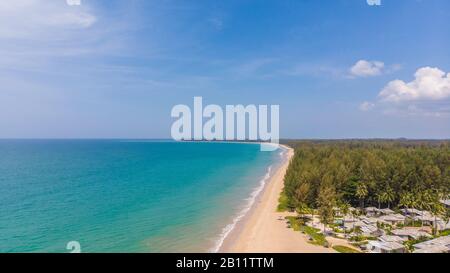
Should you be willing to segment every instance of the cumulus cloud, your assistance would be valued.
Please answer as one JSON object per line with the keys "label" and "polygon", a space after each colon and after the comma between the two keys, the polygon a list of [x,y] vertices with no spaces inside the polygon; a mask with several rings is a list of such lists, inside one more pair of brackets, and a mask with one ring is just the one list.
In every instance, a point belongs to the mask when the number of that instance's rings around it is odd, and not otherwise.
{"label": "cumulus cloud", "polygon": [[379,96],[383,101],[397,102],[406,101],[433,100],[440,100],[450,98],[450,73],[446,73],[438,68],[424,67],[417,70],[414,81],[409,82],[405,82],[401,80],[395,80],[388,83],[380,93]]}
{"label": "cumulus cloud", "polygon": [[350,72],[351,76],[356,77],[368,77],[380,75],[382,74],[384,69],[385,65],[383,62],[377,61],[372,61],[360,60],[350,68]]}
{"label": "cumulus cloud", "polygon": [[375,104],[367,101],[366,101],[362,103],[361,103],[359,107],[360,110],[363,111],[368,111],[372,110],[375,106]]}
{"label": "cumulus cloud", "polygon": [[379,92],[377,101],[373,103],[368,102],[364,102],[358,107],[362,111],[367,111],[376,108],[387,114],[404,115],[429,116],[438,117],[450,114],[450,73],[446,73],[438,68],[424,67],[417,70],[414,76],[414,80],[407,82],[398,79],[390,82]]}

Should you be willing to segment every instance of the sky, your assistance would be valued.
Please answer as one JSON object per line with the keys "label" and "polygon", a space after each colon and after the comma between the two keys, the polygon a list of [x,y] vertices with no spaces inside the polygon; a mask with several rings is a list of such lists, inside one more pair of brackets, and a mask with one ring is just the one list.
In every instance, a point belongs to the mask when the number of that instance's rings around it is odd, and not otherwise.
{"label": "sky", "polygon": [[79,5],[67,5],[77,0],[17,0],[0,2],[0,138],[169,138],[173,119],[170,114],[172,107],[178,104],[192,105],[194,96],[202,96],[205,104],[280,105],[280,133],[283,138],[450,138],[450,0],[381,0],[381,6],[368,5],[366,0],[279,0],[269,1],[231,0],[217,1],[81,0]]}

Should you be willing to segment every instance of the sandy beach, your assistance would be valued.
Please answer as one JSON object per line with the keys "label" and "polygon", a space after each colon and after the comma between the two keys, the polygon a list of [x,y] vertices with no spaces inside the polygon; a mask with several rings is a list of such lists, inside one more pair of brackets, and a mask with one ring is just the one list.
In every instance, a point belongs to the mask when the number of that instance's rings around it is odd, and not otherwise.
{"label": "sandy beach", "polygon": [[288,149],[284,163],[279,167],[269,181],[257,202],[247,216],[233,234],[227,238],[220,252],[233,253],[245,253],[249,252],[260,253],[312,253],[335,252],[333,249],[329,249],[308,243],[306,236],[287,227],[284,217],[296,214],[287,212],[277,212],[278,200],[284,184],[284,177],[290,161],[294,153],[293,149],[283,146],[284,148]]}

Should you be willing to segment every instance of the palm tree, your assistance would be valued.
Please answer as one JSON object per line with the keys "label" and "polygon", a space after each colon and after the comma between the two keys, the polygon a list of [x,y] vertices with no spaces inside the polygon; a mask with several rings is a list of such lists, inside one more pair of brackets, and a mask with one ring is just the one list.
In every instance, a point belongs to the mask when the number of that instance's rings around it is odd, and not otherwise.
{"label": "palm tree", "polygon": [[421,215],[421,226],[423,229],[424,215],[424,211],[426,210],[430,210],[432,205],[432,197],[429,191],[423,191],[418,195],[417,202],[417,206],[422,210]]}
{"label": "palm tree", "polygon": [[395,199],[395,193],[392,188],[388,186],[386,189],[385,194],[384,192],[385,196],[385,202],[387,202],[389,210],[390,208],[390,203],[394,201]]}
{"label": "palm tree", "polygon": [[439,197],[437,200],[435,199],[431,207],[431,213],[433,214],[434,218],[434,222],[433,235],[436,235],[438,231],[437,228],[437,217],[444,214],[445,212],[445,208],[442,203],[441,204]]}
{"label": "palm tree", "polygon": [[444,219],[448,213],[446,208],[441,202],[441,201],[446,195],[443,194],[443,192],[437,191],[433,193],[430,193],[430,202],[431,200],[430,206],[430,210],[432,214],[434,217],[434,226],[433,230],[434,230],[433,234],[436,235],[438,231],[437,222],[437,217],[441,215]]}
{"label": "palm tree", "polygon": [[[412,202],[412,197],[411,193],[407,192],[405,192],[400,195],[399,205],[404,207],[407,215],[409,215],[409,207],[411,206]],[[406,226],[406,221],[407,217],[405,217],[405,223],[404,223]]]}
{"label": "palm tree", "polygon": [[296,210],[300,217],[302,221],[303,221],[305,217],[303,216],[308,213],[309,209],[307,204],[305,203],[301,203],[297,206]]}
{"label": "palm tree", "polygon": [[352,216],[353,224],[352,230],[353,229],[354,231],[355,227],[355,218],[359,216],[359,213],[357,209],[354,209],[350,211]]}
{"label": "palm tree", "polygon": [[387,199],[386,193],[384,192],[380,193],[382,192],[380,192],[376,194],[376,196],[378,203],[378,209],[381,209],[381,203],[385,203]]}
{"label": "palm tree", "polygon": [[364,208],[364,199],[368,194],[368,192],[367,185],[362,182],[359,182],[357,186],[355,195],[359,198],[360,202],[360,204],[362,211]]}
{"label": "palm tree", "polygon": [[450,219],[449,211],[450,210],[446,209],[446,213],[443,214],[442,218],[445,224],[446,227],[448,223],[449,223]]}
{"label": "palm tree", "polygon": [[343,215],[343,224],[344,236],[344,238],[346,234],[345,223],[346,216],[349,212],[350,208],[350,204],[348,202],[342,201],[344,202],[341,202],[339,207],[340,207],[341,212]]}

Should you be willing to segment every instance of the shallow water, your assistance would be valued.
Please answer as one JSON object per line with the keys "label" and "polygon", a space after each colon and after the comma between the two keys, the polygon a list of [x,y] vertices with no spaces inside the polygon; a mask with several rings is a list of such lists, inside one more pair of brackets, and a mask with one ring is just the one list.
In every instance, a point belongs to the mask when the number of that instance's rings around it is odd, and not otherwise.
{"label": "shallow water", "polygon": [[261,189],[269,168],[280,160],[279,152],[260,152],[259,145],[234,143],[203,143],[160,141],[100,140],[0,140],[0,252],[68,252],[65,247],[69,241],[79,241],[82,252],[202,252],[216,249],[237,218],[245,212],[256,192]]}

